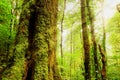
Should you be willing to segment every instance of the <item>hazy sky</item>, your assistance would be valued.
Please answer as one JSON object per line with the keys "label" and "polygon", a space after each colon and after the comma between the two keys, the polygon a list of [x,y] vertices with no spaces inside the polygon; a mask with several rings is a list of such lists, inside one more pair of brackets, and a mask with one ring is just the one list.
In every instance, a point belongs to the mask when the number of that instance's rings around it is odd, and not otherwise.
{"label": "hazy sky", "polygon": [[120,3],[120,0],[103,0],[105,1],[104,4],[104,15],[105,19],[108,19],[112,17],[117,10],[116,7],[116,5]]}

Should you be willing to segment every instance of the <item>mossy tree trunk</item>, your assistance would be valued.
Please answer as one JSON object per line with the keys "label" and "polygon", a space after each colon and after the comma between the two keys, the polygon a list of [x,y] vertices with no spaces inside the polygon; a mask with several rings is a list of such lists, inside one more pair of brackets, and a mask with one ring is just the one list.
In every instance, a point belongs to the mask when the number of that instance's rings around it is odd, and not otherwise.
{"label": "mossy tree trunk", "polygon": [[[26,51],[27,47],[27,34],[28,36],[27,32],[27,28],[26,26],[22,24],[22,27],[17,25],[18,24],[17,22],[19,19],[20,18],[16,19],[15,16],[18,17],[20,17],[20,13],[18,9],[16,8],[18,8],[18,4],[16,3],[19,3],[15,1],[17,0],[15,0],[11,1],[11,4],[10,4],[12,8],[11,9],[11,21],[6,21],[8,22],[10,27],[8,28],[9,30],[9,34],[8,38],[5,39],[8,40],[5,44],[6,46],[6,54],[4,58],[6,60],[4,60],[6,65],[7,66],[5,66],[1,69],[0,70],[0,74],[4,75],[3,76],[3,78],[1,75],[1,79],[8,78],[8,75],[15,76],[14,79],[15,77],[15,79],[19,77],[17,76],[16,75],[16,71],[17,73],[18,75],[20,72],[19,79],[23,78],[22,77],[22,72],[21,72],[23,68],[21,67],[24,66],[20,64],[22,63],[24,56],[24,52]],[[17,32],[17,34],[15,38],[14,45],[12,41],[13,39],[13,32],[15,32],[13,29],[13,28],[15,25],[15,24],[19,27],[15,28],[18,30],[16,30]],[[12,67],[19,67],[20,70],[17,72],[17,71],[14,70],[16,69]],[[27,19],[27,17],[26,19],[24,19],[20,22],[22,23]],[[13,78],[9,78],[9,80],[10,80]],[[17,65],[18,63],[19,65],[19,66]],[[16,28],[20,28],[18,29]],[[13,48],[14,46],[14,50]]]}
{"label": "mossy tree trunk", "polygon": [[[22,80],[22,75],[24,74],[22,74],[24,71],[23,67],[24,63],[25,57],[24,58],[26,51],[27,53],[28,45],[28,34],[29,36],[28,31],[28,26],[30,22],[29,23],[30,15],[30,10],[28,9],[29,7],[28,3],[27,5],[26,2],[23,2],[22,9],[22,11],[20,15],[20,18],[17,30],[17,32],[14,45],[15,46],[13,51],[14,55],[13,53],[14,56],[13,56],[15,63],[14,61],[15,65],[12,67],[16,66],[15,67],[20,68],[19,73],[17,73],[15,74],[11,72],[11,75],[14,75],[17,80],[18,78]],[[10,71],[14,71],[14,68],[13,69]],[[17,77],[18,75],[19,74],[19,77]]]}
{"label": "mossy tree trunk", "polygon": [[[104,9],[104,0],[103,1],[101,1],[101,7],[102,7],[102,27],[103,27],[103,39],[102,39],[102,47],[99,45],[99,50],[102,58],[102,70],[101,71],[102,80],[106,80],[107,79],[107,76],[106,76],[106,68],[107,68],[107,52],[106,52],[106,30],[105,30],[105,22],[104,22],[105,20],[104,20],[104,11],[103,10]],[[103,49],[102,49],[103,48]]]}
{"label": "mossy tree trunk", "polygon": [[99,68],[98,59],[97,48],[97,44],[95,36],[94,25],[95,27],[94,22],[94,10],[91,9],[94,8],[90,6],[90,2],[92,2],[92,0],[90,0],[86,1],[86,2],[88,13],[90,23],[91,31],[92,47],[94,56],[94,60],[95,72],[94,71],[96,80],[100,79],[99,78],[98,76]]}
{"label": "mossy tree trunk", "polygon": [[57,37],[57,16],[58,8],[57,10],[58,6],[58,0],[48,0],[51,2],[49,3],[48,1],[48,6],[46,7],[50,7],[48,9],[49,13],[48,13],[50,16],[49,21],[50,19],[50,24],[49,25],[50,27],[48,31],[48,40],[49,38],[48,43],[48,76],[49,80],[62,80],[61,76],[60,76],[58,67],[57,67],[56,52]]}
{"label": "mossy tree trunk", "polygon": [[99,44],[99,50],[102,57],[102,68],[101,72],[102,80],[106,80],[107,79],[106,72],[106,64],[107,66],[106,54],[104,50],[104,48],[103,50]]}
{"label": "mossy tree trunk", "polygon": [[[25,53],[25,64],[24,68],[25,68],[23,76],[23,80],[34,80],[34,76],[35,66],[35,57],[34,50],[37,50],[35,48],[37,47],[33,44],[35,32],[35,25],[36,15],[35,2],[31,1],[33,0],[28,0],[28,2],[27,2],[24,0],[22,13],[23,13],[25,14],[21,14],[21,18],[25,16],[27,18],[26,22],[22,23],[24,24],[28,24],[27,25],[28,34],[27,32],[28,36],[27,35],[28,42],[28,47],[26,52]],[[30,13],[26,14],[26,12],[27,11]],[[20,22],[21,24],[21,19]]]}
{"label": "mossy tree trunk", "polygon": [[81,14],[82,28],[83,41],[84,53],[84,61],[85,73],[85,77],[84,75],[85,79],[86,80],[90,80],[91,79],[90,66],[90,46],[89,41],[88,30],[86,16],[87,18],[86,11],[86,0],[81,0]]}
{"label": "mossy tree trunk", "polygon": [[[14,48],[12,52],[11,50],[11,57],[9,61],[11,62],[12,67],[10,68],[10,72],[6,75],[15,76],[14,79],[18,79],[18,78],[22,80],[22,76],[23,70],[24,60],[25,58],[24,57],[26,52],[28,48],[28,27],[29,21],[28,23],[29,19],[29,15],[30,17],[29,12],[30,11],[23,9],[23,11],[20,16],[20,23],[18,24],[17,33],[15,38],[14,45],[13,44]],[[12,77],[10,78],[9,79],[9,80],[13,80],[13,77]],[[18,69],[19,67],[19,71],[15,69]]]}
{"label": "mossy tree trunk", "polygon": [[[23,78],[23,80],[61,80],[61,78],[58,71],[56,59],[56,41],[57,43],[56,37],[57,15],[57,11],[58,1],[56,0],[40,0],[36,0],[33,2],[29,0],[23,5],[30,4],[30,1],[32,5],[27,5],[30,7],[28,8],[27,8],[29,12],[28,20],[26,21],[30,24],[26,25],[28,26],[28,34],[29,32],[28,39],[28,48],[25,55],[25,68]],[[24,15],[22,16],[26,16],[28,15]],[[24,24],[26,24],[25,22]]]}

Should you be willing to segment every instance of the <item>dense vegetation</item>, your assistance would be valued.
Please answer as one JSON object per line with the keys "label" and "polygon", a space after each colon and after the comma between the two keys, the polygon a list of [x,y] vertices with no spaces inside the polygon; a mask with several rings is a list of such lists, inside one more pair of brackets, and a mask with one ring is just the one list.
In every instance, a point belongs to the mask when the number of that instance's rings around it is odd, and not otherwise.
{"label": "dense vegetation", "polygon": [[119,48],[120,42],[120,4],[116,3],[114,12],[112,16],[106,19],[106,15],[104,14],[106,9],[105,5],[107,0],[95,0],[97,1],[91,0],[1,0],[0,3],[0,80],[119,80],[120,78],[120,46]]}

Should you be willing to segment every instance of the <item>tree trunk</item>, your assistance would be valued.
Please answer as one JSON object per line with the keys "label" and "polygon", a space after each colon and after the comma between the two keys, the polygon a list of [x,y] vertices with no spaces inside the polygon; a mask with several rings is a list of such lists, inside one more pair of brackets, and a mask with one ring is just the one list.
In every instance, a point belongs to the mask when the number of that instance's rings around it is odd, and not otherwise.
{"label": "tree trunk", "polygon": [[72,29],[73,25],[72,23],[70,34],[70,74],[69,72],[70,76],[70,80],[72,80],[72,62],[73,64],[72,60],[73,48],[73,35],[72,31],[73,27]]}
{"label": "tree trunk", "polygon": [[103,8],[104,10],[104,0],[102,1],[101,2],[102,7],[101,5],[102,9],[102,20],[103,32],[103,38],[102,42],[103,48],[106,54],[106,35],[105,26],[104,13]]}
{"label": "tree trunk", "polygon": [[101,75],[103,80],[106,80],[106,71],[107,63],[107,59],[106,55],[107,57],[106,50],[106,35],[105,28],[104,15],[104,10],[103,12],[104,6],[104,1],[105,0],[101,1],[102,13],[102,19],[103,33],[103,40],[102,41],[103,51],[100,45],[99,46],[99,50],[101,54],[102,58],[102,68]]}
{"label": "tree trunk", "polygon": [[102,57],[102,71],[101,69],[102,80],[106,80],[106,56],[105,52],[101,47],[99,44],[99,50]]}
{"label": "tree trunk", "polygon": [[[96,79],[99,79],[98,75],[99,69],[98,65],[99,67],[98,63],[97,50],[97,45],[95,37],[94,24],[94,15],[93,11],[90,6],[90,0],[89,0],[87,1],[86,1],[88,12],[89,19],[90,21],[91,31],[92,45],[94,57],[94,61],[95,71],[95,75]],[[92,6],[92,8],[93,8],[93,7]]]}
{"label": "tree trunk", "polygon": [[[34,38],[35,34],[36,23],[37,13],[36,15],[37,12],[36,11],[35,4],[31,5],[29,3],[28,7],[29,5],[28,10],[29,11],[30,11],[29,15],[28,19],[29,18],[27,22],[25,23],[29,22],[27,26],[28,28],[28,48],[25,54],[25,64],[24,68],[25,68],[23,76],[23,80],[34,80],[35,66],[35,62],[36,56],[35,52],[37,48],[36,46],[37,44],[35,46],[34,42],[35,36]],[[28,16],[26,15],[20,15],[23,17],[24,16]],[[25,4],[24,5],[24,6],[28,4],[27,3]],[[32,1],[31,3],[33,3]],[[26,9],[27,11],[27,8]]]}
{"label": "tree trunk", "polygon": [[50,9],[48,10],[53,12],[49,14],[51,15],[50,22],[51,22],[50,25],[50,30],[48,34],[50,35],[50,37],[48,43],[48,76],[49,80],[62,80],[61,76],[60,75],[59,70],[57,66],[56,52],[57,38],[57,12],[58,4],[58,0],[51,0],[51,1],[50,5],[49,3]]}
{"label": "tree trunk", "polygon": [[90,66],[90,47],[89,40],[88,31],[86,17],[87,17],[86,12],[86,6],[85,2],[87,2],[85,0],[81,0],[81,15],[82,19],[81,17],[82,25],[82,30],[83,40],[84,54],[84,59],[85,73],[85,77],[84,75],[85,79],[86,80],[91,80]]}
{"label": "tree trunk", "polygon": [[[63,42],[62,44],[63,38],[63,28],[64,18],[66,5],[66,0],[64,0],[64,5],[62,17],[61,22],[61,42],[60,46],[61,52],[61,64],[63,67]],[[61,68],[61,73],[63,73],[63,68]]]}
{"label": "tree trunk", "polygon": [[[56,33],[57,15],[57,11],[58,1],[56,0],[47,0],[49,1],[41,0],[42,1],[35,0],[35,2],[30,1],[28,2],[32,2],[28,4],[33,4],[31,5],[29,5],[28,11],[30,11],[28,30],[29,31],[28,40],[28,49],[25,56],[26,60],[25,61],[25,68],[23,78],[23,80],[61,80],[61,78],[57,69],[56,54],[56,48],[55,50],[56,44]],[[27,3],[25,0],[26,4],[27,4]]]}

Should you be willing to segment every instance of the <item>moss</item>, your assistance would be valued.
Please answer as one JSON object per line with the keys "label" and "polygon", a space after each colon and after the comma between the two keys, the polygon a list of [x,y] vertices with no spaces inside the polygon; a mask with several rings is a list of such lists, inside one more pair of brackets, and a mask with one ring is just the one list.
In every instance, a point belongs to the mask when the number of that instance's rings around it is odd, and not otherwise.
{"label": "moss", "polygon": [[3,75],[3,80],[5,79],[12,80],[22,80],[23,71],[24,71],[23,67],[25,58],[24,58],[27,47],[27,43],[25,40],[25,42],[21,44],[17,44],[16,47],[15,54],[14,52],[15,57],[14,61],[15,59],[14,65],[15,66],[13,66],[8,70],[7,70],[3,73],[4,77]]}
{"label": "moss", "polygon": [[[10,76],[9,80],[22,80],[22,75],[25,79],[32,79],[31,75],[32,76],[34,76],[34,80],[58,80],[53,76],[58,77],[58,75],[59,75],[57,70],[56,69],[56,64],[55,60],[56,57],[55,52],[56,42],[55,38],[56,32],[55,33],[56,24],[56,20],[54,12],[54,7],[51,3],[55,1],[54,0],[50,1],[52,0],[45,1],[45,0],[29,0],[28,2],[25,0],[22,13],[21,14],[20,23],[18,33],[16,38],[15,49],[15,64],[11,69],[11,73],[6,77]],[[35,68],[35,75],[34,72],[33,74],[34,70],[30,70],[33,69],[34,69],[34,68],[30,68],[33,66]],[[27,54],[27,57],[24,55]],[[32,65],[34,65],[34,64],[35,61],[35,66]],[[23,65],[25,66],[23,69]],[[29,61],[34,61],[32,62]],[[34,2],[36,1],[36,3]],[[52,12],[53,10],[53,14]],[[30,75],[29,73],[30,71]],[[30,30],[31,29],[33,30]]]}
{"label": "moss", "polygon": [[[34,43],[36,50],[34,54],[36,54],[36,61],[35,59],[36,63],[35,67],[36,65],[35,70],[35,80],[42,79],[40,80],[44,79],[42,80],[48,80],[48,75],[47,77],[48,73],[48,63],[47,65],[48,59],[48,45],[46,41],[46,36],[45,38],[46,33],[44,36],[44,32],[42,32],[38,31],[40,32],[36,33],[35,37],[35,41],[34,42],[36,43]],[[44,28],[40,28],[43,29],[44,31]]]}
{"label": "moss", "polygon": [[[42,54],[36,57],[36,61],[35,74],[35,80],[40,80],[38,79],[44,80],[48,80],[48,76],[47,78],[48,73],[47,60],[48,62],[47,55],[46,56],[44,52],[43,54],[41,53]],[[41,56],[41,60],[40,58]],[[39,61],[39,59],[40,59],[40,60]]]}
{"label": "moss", "polygon": [[35,46],[37,49],[34,54],[36,54],[36,61],[35,59],[36,63],[35,67],[36,65],[35,70],[35,80],[42,79],[40,80],[44,79],[42,80],[48,80],[48,76],[47,78],[48,73],[48,69],[47,65],[48,59],[48,46],[45,40],[46,37],[41,33],[37,33],[35,39]]}

